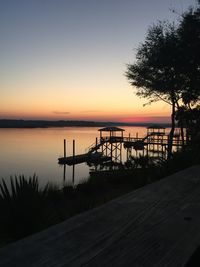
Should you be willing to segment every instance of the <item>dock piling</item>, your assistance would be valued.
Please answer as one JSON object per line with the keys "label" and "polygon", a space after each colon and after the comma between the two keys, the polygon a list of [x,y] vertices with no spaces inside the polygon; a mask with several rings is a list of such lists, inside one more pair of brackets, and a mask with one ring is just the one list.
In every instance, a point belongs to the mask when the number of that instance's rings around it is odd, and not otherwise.
{"label": "dock piling", "polygon": [[66,157],[66,139],[64,139],[64,157]]}
{"label": "dock piling", "polygon": [[75,140],[73,140],[73,157],[75,157]]}

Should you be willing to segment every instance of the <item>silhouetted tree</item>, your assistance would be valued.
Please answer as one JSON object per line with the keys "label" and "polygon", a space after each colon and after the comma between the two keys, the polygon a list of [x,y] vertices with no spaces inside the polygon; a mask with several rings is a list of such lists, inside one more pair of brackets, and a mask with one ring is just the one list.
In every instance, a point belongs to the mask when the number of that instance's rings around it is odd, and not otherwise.
{"label": "silhouetted tree", "polygon": [[137,96],[148,98],[150,103],[161,100],[171,105],[172,109],[171,116],[171,129],[169,137],[168,156],[170,156],[172,151],[172,145],[175,126],[175,113],[177,104],[181,97],[181,78],[179,74],[180,64],[179,56],[177,56],[178,42],[177,30],[174,25],[160,22],[158,25],[155,25],[148,30],[146,38],[143,44],[141,44],[137,51],[135,64],[129,64],[126,75],[132,86],[136,86],[137,90]]}
{"label": "silhouetted tree", "polygon": [[168,156],[170,157],[172,151],[172,147],[175,125],[175,114],[177,110],[184,110],[184,112],[179,112],[177,117],[180,125],[183,144],[184,144],[184,139],[183,128],[184,124],[182,115],[185,114],[185,110],[189,109],[197,104],[200,97],[200,13],[200,9],[198,6],[195,10],[191,9],[181,16],[181,19],[178,26],[169,23],[161,22],[149,28],[144,42],[138,48],[136,56],[136,64],[128,64],[126,75],[132,85],[137,88],[136,95],[149,99],[149,103],[162,100],[171,105],[172,109],[171,116],[171,129],[169,137]]}
{"label": "silhouetted tree", "polygon": [[200,9],[199,7],[195,10],[191,9],[183,15],[183,18],[177,30],[179,37],[179,41],[181,57],[180,71],[182,75],[182,99],[184,104],[189,108],[193,105],[199,100],[200,94]]}
{"label": "silhouetted tree", "polygon": [[[180,72],[182,76],[182,101],[181,106],[178,108],[177,117],[181,127],[184,124],[187,131],[191,137],[194,137],[194,133],[197,133],[199,130],[198,124],[193,122],[199,119],[194,117],[197,116],[199,110],[198,106],[200,98],[200,1],[198,1],[198,7],[195,9],[190,9],[183,15],[179,26],[177,30],[179,38],[179,42],[180,54],[182,54],[180,65]],[[196,127],[196,129],[193,128]]]}

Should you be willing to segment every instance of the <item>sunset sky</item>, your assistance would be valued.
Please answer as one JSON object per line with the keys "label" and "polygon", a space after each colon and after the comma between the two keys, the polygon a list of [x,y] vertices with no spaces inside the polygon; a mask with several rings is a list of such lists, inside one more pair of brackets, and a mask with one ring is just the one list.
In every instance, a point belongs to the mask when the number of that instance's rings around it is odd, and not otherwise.
{"label": "sunset sky", "polygon": [[167,19],[171,21],[177,21],[178,15],[173,13],[172,9],[181,14],[191,5],[195,6],[196,0],[0,0],[0,118],[21,119],[32,119],[114,121],[130,122],[135,121],[152,121],[156,122],[167,121],[170,113],[169,105],[161,102],[143,107],[146,101],[135,96],[134,90],[129,84],[124,74],[126,70],[126,64],[134,62],[136,49],[139,43],[143,41],[148,27],[159,20]]}

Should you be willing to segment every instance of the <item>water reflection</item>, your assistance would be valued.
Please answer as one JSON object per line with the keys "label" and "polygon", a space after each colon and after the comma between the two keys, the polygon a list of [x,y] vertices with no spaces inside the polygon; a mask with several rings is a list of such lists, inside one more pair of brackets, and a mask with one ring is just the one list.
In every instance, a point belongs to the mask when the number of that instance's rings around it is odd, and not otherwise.
{"label": "water reflection", "polygon": [[63,169],[63,180],[65,183],[66,177],[66,164],[64,164]]}
{"label": "water reflection", "polygon": [[72,174],[72,183],[74,186],[74,182],[75,172],[75,165],[73,165]]}
{"label": "water reflection", "polygon": [[[42,186],[48,182],[56,183],[58,185],[62,185],[64,180],[65,183],[73,183],[75,186],[80,180],[88,179],[89,175],[90,167],[85,163],[74,166],[59,166],[57,162],[58,157],[63,155],[63,140],[67,139],[67,155],[73,155],[73,140],[76,140],[76,154],[80,154],[85,153],[85,149],[95,142],[96,137],[99,135],[98,128],[78,127],[70,127],[66,128],[57,128],[35,129],[1,129],[0,134],[0,145],[1,149],[0,162],[0,178],[5,178],[6,181],[11,176],[23,174],[28,177],[36,173]],[[144,136],[146,133],[146,127],[123,127],[125,130],[125,135],[131,134],[131,136],[135,136],[138,131],[138,136]],[[127,156],[127,152],[123,152],[121,161],[126,161]],[[93,166],[94,171],[98,166]]]}
{"label": "water reflection", "polygon": [[[67,181],[67,182],[71,184],[72,184],[73,187],[75,185],[74,181],[75,183],[75,165],[70,166],[72,167],[72,170],[71,183],[70,182],[70,180]],[[67,164],[63,164],[63,182],[65,185],[66,179],[66,175],[69,179],[69,177],[67,174]]]}

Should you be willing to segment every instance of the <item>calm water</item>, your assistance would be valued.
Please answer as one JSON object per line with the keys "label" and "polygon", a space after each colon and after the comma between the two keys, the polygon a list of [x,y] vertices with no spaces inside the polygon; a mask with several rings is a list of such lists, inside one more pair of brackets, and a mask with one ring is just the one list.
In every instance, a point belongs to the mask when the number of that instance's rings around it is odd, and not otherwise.
{"label": "calm water", "polygon": [[[62,186],[63,183],[64,167],[57,164],[58,157],[63,155],[63,139],[67,139],[67,154],[72,155],[72,142],[74,138],[76,141],[76,154],[86,153],[86,148],[95,142],[95,138],[99,136],[98,128],[80,127],[82,128],[74,127],[68,127],[66,128],[29,129],[0,129],[0,146],[1,150],[0,159],[0,178],[9,179],[10,176],[22,174],[29,176],[33,175],[35,173],[39,178],[41,186],[48,182],[52,182]],[[89,175],[89,168],[86,162],[75,166],[74,182],[77,183],[83,179],[87,179]],[[122,127],[125,129],[124,136],[130,135],[135,137],[137,132],[142,138],[146,133],[146,127]],[[65,178],[65,182],[70,183],[72,182],[72,166],[66,166]]]}

